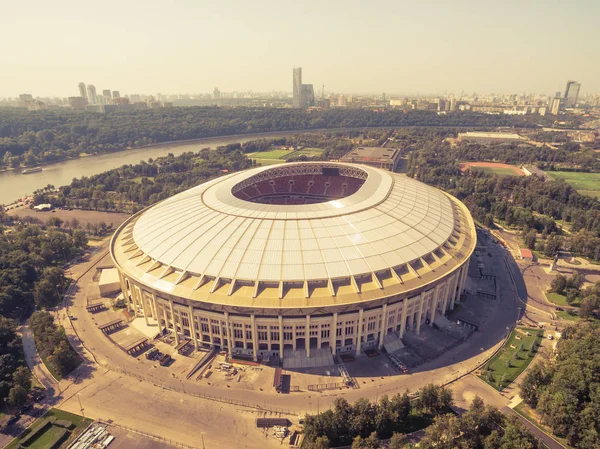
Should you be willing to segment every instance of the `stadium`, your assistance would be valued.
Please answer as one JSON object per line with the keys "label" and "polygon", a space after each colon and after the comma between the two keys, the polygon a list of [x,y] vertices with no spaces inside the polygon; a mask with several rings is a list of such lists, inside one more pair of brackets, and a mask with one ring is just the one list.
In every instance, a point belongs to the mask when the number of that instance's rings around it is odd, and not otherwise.
{"label": "stadium", "polygon": [[370,166],[328,162],[308,162],[262,167],[223,176],[173,196],[134,215],[121,225],[111,240],[110,251],[129,310],[163,333],[172,333],[177,343],[187,338],[197,347],[226,349],[230,356],[258,360],[273,357],[313,357],[318,354],[358,354],[371,348],[381,348],[389,338],[401,339],[407,331],[419,333],[422,326],[437,324],[459,299],[466,279],[468,262],[477,242],[474,224],[466,207],[452,196],[405,176]]}

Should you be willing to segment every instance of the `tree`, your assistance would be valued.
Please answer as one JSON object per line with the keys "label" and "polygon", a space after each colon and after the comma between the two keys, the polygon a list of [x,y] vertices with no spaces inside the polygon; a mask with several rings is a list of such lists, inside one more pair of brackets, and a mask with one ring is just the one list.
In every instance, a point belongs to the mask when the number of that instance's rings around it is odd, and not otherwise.
{"label": "tree", "polygon": [[400,433],[394,432],[391,437],[389,441],[388,448],[386,449],[403,449],[407,442],[407,440],[405,435]]}
{"label": "tree", "polygon": [[563,294],[566,288],[567,284],[567,277],[559,273],[555,277],[551,282],[551,290],[559,294]]}
{"label": "tree", "polygon": [[595,309],[597,309],[600,302],[600,298],[597,295],[593,294],[583,298],[579,310],[579,314],[582,318],[586,319],[590,317],[593,313]]}
{"label": "tree", "polygon": [[520,394],[524,401],[530,406],[536,408],[541,394],[550,381],[551,379],[551,374],[548,367],[542,363],[537,363],[527,370],[520,387]]}
{"label": "tree", "polygon": [[377,436],[376,432],[372,432],[367,438],[363,438],[359,435],[354,438],[351,448],[354,449],[380,449],[381,443]]}
{"label": "tree", "polygon": [[527,247],[528,248],[535,251],[537,234],[536,230],[530,230],[525,236],[524,240]]}
{"label": "tree", "polygon": [[566,300],[568,304],[571,304],[577,300],[579,295],[579,290],[574,288],[568,288],[566,291]]}
{"label": "tree", "polygon": [[8,396],[8,401],[12,406],[16,407],[20,407],[24,405],[27,401],[28,397],[28,393],[26,389],[19,385],[15,385],[14,387],[10,389]]}
{"label": "tree", "polygon": [[303,444],[303,447],[306,447],[306,449],[329,449],[330,447],[328,438],[325,436],[320,436],[322,437],[317,437],[314,441]]}
{"label": "tree", "polygon": [[22,388],[27,391],[31,388],[31,384],[32,376],[31,371],[26,367],[22,366],[17,368],[13,375],[13,384]]}

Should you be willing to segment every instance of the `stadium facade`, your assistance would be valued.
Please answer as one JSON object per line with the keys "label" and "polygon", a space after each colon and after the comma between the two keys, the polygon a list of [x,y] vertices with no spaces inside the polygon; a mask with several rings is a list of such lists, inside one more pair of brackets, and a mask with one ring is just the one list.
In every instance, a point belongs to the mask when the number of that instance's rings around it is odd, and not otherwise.
{"label": "stadium facade", "polygon": [[476,245],[475,226],[467,208],[454,197],[408,177],[373,167],[331,162],[309,162],[257,168],[224,176],[176,195],[138,213],[122,224],[113,236],[110,249],[129,309],[163,331],[173,333],[177,342],[189,338],[195,346],[225,348],[230,354],[250,357],[283,356],[283,350],[305,351],[309,358],[312,349],[330,348],[333,354],[345,352],[359,353],[368,348],[381,347],[385,336],[393,332],[401,338],[408,330],[418,333],[425,323],[433,324],[436,316],[455,308],[467,277],[468,261]]}

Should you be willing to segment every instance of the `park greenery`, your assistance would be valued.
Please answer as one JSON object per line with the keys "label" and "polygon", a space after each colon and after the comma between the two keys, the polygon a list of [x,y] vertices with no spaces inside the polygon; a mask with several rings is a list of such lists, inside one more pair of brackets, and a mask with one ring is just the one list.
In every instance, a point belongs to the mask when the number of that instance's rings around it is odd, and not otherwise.
{"label": "park greenery", "polygon": [[557,344],[556,357],[552,360],[535,364],[528,370],[522,383],[520,395],[529,406],[535,409],[543,424],[551,428],[557,436],[566,438],[569,444],[578,449],[591,449],[600,447],[600,358],[597,351],[600,346],[600,325],[593,322],[584,322],[574,326],[567,326]]}
{"label": "park greenery", "polygon": [[583,318],[590,318],[595,310],[600,306],[600,280],[593,285],[582,288],[584,281],[584,276],[575,270],[573,275],[569,277],[559,273],[555,276],[551,283],[550,293],[555,295],[549,295],[549,299],[554,299],[559,301],[563,298],[567,305],[572,306],[579,305],[579,316]]}
{"label": "park greenery", "polygon": [[54,376],[59,379],[64,377],[76,368],[80,362],[80,358],[70,344],[63,328],[55,324],[53,316],[44,311],[37,311],[32,314],[29,320],[29,326],[33,332],[37,351]]}
{"label": "park greenery", "polygon": [[66,110],[52,110],[31,112],[21,109],[0,108],[0,167],[13,167],[26,166],[78,157],[82,154],[93,154],[120,151],[130,148],[165,142],[230,135],[282,131],[330,128],[430,126],[445,126],[458,127],[477,126],[486,127],[507,126],[534,127],[540,124],[548,126],[553,122],[550,117],[532,116],[498,116],[469,112],[458,112],[447,115],[439,115],[434,111],[421,111],[354,109],[349,108],[312,111],[296,109],[196,107],[127,111],[102,114],[88,113]]}
{"label": "park greenery", "polygon": [[488,362],[484,371],[479,377],[496,389],[501,390],[506,387],[518,377],[527,367],[536,355],[541,343],[543,332],[535,329],[523,328],[520,327],[513,330],[510,335],[501,351],[497,354]]}
{"label": "park greenery", "polygon": [[[452,410],[453,401],[451,391],[444,387],[429,384],[421,390],[417,398],[411,401],[407,394],[397,394],[391,398],[384,396],[375,404],[363,398],[351,405],[343,398],[335,399],[333,408],[317,415],[307,417],[305,425],[303,449],[324,449],[351,444],[352,449],[376,449],[386,447],[390,449],[399,449],[416,447],[408,441],[407,434],[426,427],[425,435],[419,443],[419,448],[430,449],[435,448],[442,449],[469,448],[473,449],[538,448],[539,444],[532,435],[527,432],[515,418],[506,418],[494,407],[485,405],[479,397],[475,397],[469,409],[458,418]],[[382,440],[388,440],[385,447]]]}
{"label": "park greenery", "polygon": [[[25,364],[21,341],[16,332],[18,322],[28,317],[36,307],[43,308],[56,306],[68,286],[63,267],[65,263],[81,253],[87,245],[87,237],[83,231],[76,229],[63,229],[56,227],[54,222],[48,225],[17,222],[0,210],[0,400],[5,399],[13,406],[21,406],[27,399],[27,392],[31,386],[31,374]],[[63,372],[62,367],[70,362],[63,358],[65,347],[57,348],[51,359],[57,366],[57,372]]]}

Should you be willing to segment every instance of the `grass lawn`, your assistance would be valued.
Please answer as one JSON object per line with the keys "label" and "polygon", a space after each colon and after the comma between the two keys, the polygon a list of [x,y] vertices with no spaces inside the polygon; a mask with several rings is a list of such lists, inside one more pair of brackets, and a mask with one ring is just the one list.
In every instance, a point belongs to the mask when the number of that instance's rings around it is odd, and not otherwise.
{"label": "grass lawn", "polygon": [[546,173],[554,179],[563,179],[577,190],[581,194],[593,196],[600,198],[600,173],[567,172],[563,171],[547,171]]}
{"label": "grass lawn", "polygon": [[577,321],[581,318],[577,315],[573,315],[569,313],[566,311],[557,311],[556,314],[558,319],[570,321]]}
{"label": "grass lawn", "polygon": [[302,155],[311,156],[319,156],[324,150],[316,148],[306,148],[298,151],[283,149],[274,149],[269,151],[249,153],[245,155],[250,159],[254,159],[263,165],[270,165],[284,162],[290,158]]}
{"label": "grass lawn", "polygon": [[549,301],[557,305],[561,306],[565,306],[569,305],[566,300],[566,296],[564,295],[553,292],[547,292],[546,295]]}
{"label": "grass lawn", "polygon": [[283,159],[287,156],[295,152],[293,150],[279,149],[272,149],[274,150],[260,152],[250,153],[246,154],[248,158],[253,159]]}
{"label": "grass lawn", "polygon": [[[535,342],[538,346],[541,342],[543,337],[537,337],[539,329],[525,328],[519,327],[512,331],[507,342],[500,352],[489,361],[488,365],[489,371],[482,373],[479,377],[497,390],[500,386],[505,387],[517,378],[527,367],[537,351],[530,354],[529,350]],[[519,358],[515,360],[515,354],[518,354]],[[519,350],[521,344],[524,350]],[[510,367],[506,364],[510,360]]]}
{"label": "grass lawn", "polygon": [[[52,408],[44,415],[34,422],[30,428],[25,430],[22,435],[13,440],[5,449],[18,449],[20,445],[21,440],[41,426],[43,426],[48,419],[53,417],[58,420],[68,421],[74,424],[74,428],[70,430],[70,437],[59,447],[65,448],[72,442],[74,438],[82,432],[93,420],[85,418],[79,415]],[[52,441],[54,437],[60,430],[57,426],[51,426],[48,430],[43,433],[34,441],[28,447],[28,449],[41,449],[46,447],[48,443]]]}
{"label": "grass lawn", "polygon": [[501,176],[519,176],[514,170],[509,168],[503,167],[493,167],[475,166],[471,166],[470,169],[472,170],[481,171],[485,173],[498,175]]}

